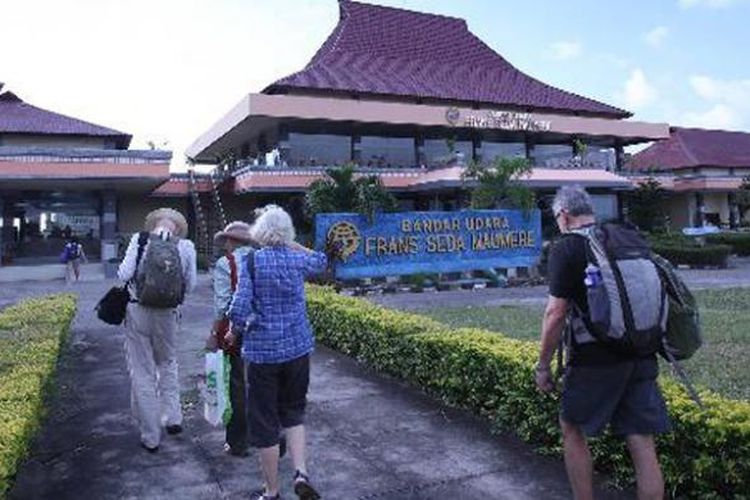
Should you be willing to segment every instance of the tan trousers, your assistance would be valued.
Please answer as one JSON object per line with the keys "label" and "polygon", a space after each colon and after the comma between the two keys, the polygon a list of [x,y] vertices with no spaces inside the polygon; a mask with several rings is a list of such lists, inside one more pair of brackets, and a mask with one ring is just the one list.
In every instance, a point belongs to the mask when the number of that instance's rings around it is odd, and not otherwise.
{"label": "tan trousers", "polygon": [[181,425],[182,419],[176,350],[176,339],[178,326],[176,309],[158,309],[141,306],[136,303],[130,303],[127,308],[125,349],[131,384],[131,409],[139,425],[142,443],[149,447],[157,447],[160,442],[162,425]]}

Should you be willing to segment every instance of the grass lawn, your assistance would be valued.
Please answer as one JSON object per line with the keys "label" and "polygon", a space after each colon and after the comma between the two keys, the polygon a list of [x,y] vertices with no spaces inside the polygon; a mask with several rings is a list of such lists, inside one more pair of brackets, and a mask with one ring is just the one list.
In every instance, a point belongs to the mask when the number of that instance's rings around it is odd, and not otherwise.
{"label": "grass lawn", "polygon": [[[685,361],[683,365],[693,382],[731,398],[750,400],[750,304],[750,287],[749,288],[696,291],[703,322],[704,345],[692,359]],[[514,307],[470,307],[427,310],[422,313],[448,325],[459,327],[477,327],[500,332],[515,338],[538,341],[543,308],[536,306]]]}

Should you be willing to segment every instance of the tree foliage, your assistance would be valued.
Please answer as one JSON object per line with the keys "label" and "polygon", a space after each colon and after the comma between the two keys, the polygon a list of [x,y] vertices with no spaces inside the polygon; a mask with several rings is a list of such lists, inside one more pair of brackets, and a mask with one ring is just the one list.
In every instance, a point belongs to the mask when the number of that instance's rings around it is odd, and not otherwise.
{"label": "tree foliage", "polygon": [[373,220],[375,213],[381,211],[388,212],[396,210],[398,205],[394,196],[387,191],[377,175],[356,176],[354,165],[346,165],[342,167],[327,169],[324,178],[316,180],[311,184],[305,197],[306,211],[311,218],[320,213],[351,212],[367,216],[369,220]]}
{"label": "tree foliage", "polygon": [[640,228],[641,230],[650,232],[655,230],[664,229],[666,216],[661,206],[661,202],[664,198],[666,192],[658,180],[652,177],[649,177],[639,183],[638,187],[627,196],[628,217],[630,221]]}
{"label": "tree foliage", "polygon": [[736,202],[740,210],[741,215],[749,209],[750,209],[750,176],[747,176],[742,179],[742,182],[736,194]]}
{"label": "tree foliage", "polygon": [[470,181],[476,184],[471,189],[471,207],[477,209],[491,209],[496,208],[532,210],[536,202],[534,192],[520,182],[521,178],[531,173],[532,167],[529,161],[525,158],[497,158],[490,164],[471,163],[463,175],[464,182]]}

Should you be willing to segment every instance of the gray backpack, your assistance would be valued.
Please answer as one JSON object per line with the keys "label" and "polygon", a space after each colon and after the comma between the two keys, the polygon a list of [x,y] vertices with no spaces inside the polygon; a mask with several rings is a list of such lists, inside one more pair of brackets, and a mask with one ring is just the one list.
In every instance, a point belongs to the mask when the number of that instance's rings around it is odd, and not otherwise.
{"label": "gray backpack", "polygon": [[652,260],[649,245],[635,228],[617,224],[609,223],[572,231],[577,235],[586,239],[588,265],[585,277],[589,314],[585,315],[575,306],[570,320],[571,334],[578,345],[596,341],[603,342],[621,352],[642,356],[658,352],[662,347],[667,321],[669,304],[659,271]]}
{"label": "gray backpack", "polygon": [[[175,308],[183,302],[185,293],[185,283],[178,246],[178,240],[174,238],[162,239],[155,235],[146,235],[142,233],[139,239],[139,254],[143,257],[138,260],[135,278],[135,286],[139,304],[154,308]],[[145,244],[145,251],[142,249]]]}

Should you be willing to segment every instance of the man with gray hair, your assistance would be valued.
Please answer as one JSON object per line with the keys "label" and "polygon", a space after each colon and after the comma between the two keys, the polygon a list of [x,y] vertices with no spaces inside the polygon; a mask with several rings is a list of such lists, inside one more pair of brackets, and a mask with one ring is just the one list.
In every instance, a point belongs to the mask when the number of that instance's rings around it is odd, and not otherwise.
{"label": "man with gray hair", "polygon": [[[566,342],[568,353],[561,398],[560,422],[563,438],[565,463],[574,496],[578,500],[593,499],[592,461],[586,438],[600,434],[609,423],[615,435],[624,436],[635,467],[639,499],[662,499],[665,491],[653,435],[670,429],[665,404],[656,382],[658,366],[655,354],[637,355],[620,351],[590,335],[585,343],[568,331]],[[551,249],[548,262],[549,297],[543,319],[540,355],[535,377],[538,390],[549,393],[555,389],[550,363],[562,339],[566,323],[575,311],[590,331],[591,318],[585,281],[592,251],[585,233],[596,228],[596,220],[590,195],[581,187],[564,187],[558,191],[553,203],[554,218],[562,235]]]}

